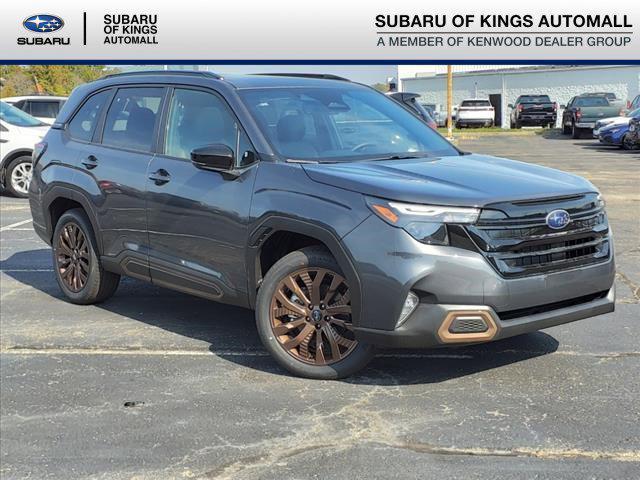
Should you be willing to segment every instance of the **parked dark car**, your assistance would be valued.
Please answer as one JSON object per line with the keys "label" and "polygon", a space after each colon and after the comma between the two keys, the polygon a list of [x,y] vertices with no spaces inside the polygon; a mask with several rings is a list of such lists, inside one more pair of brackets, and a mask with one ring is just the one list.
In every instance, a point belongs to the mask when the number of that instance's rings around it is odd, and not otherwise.
{"label": "parked dark car", "polygon": [[562,128],[564,134],[572,134],[573,138],[579,138],[587,133],[591,134],[598,120],[605,118],[620,116],[624,115],[624,108],[620,108],[618,104],[612,104],[605,94],[587,94],[573,97],[567,105],[563,107]]}
{"label": "parked dark car", "polygon": [[632,149],[635,150],[640,149],[640,119],[636,117],[636,118],[632,119],[629,125],[629,134],[626,141],[627,141],[628,149]]}
{"label": "parked dark car", "polygon": [[630,125],[633,120],[640,119],[640,115],[637,115],[630,119],[629,123],[619,123],[606,126],[600,129],[598,136],[600,143],[606,145],[617,146],[626,150],[631,150],[635,149],[634,133],[630,129]]}
{"label": "parked dark car", "polygon": [[514,104],[509,104],[509,108],[511,108],[510,119],[511,128],[519,129],[523,126],[547,126],[552,129],[555,125],[557,116],[557,103],[552,101],[548,95],[520,95]]}
{"label": "parked dark car", "polygon": [[594,185],[581,177],[528,163],[461,152],[398,103],[369,87],[330,76],[219,76],[209,72],[146,72],[111,76],[76,88],[43,141],[36,145],[30,200],[34,229],[52,248],[54,275],[62,291],[73,304],[93,304],[113,296],[122,274],[213,300],[255,309],[257,329],[264,345],[282,367],[297,375],[326,379],[343,377],[362,369],[374,355],[374,346],[419,348],[470,344],[500,339],[614,311],[614,255],[604,203]]}
{"label": "parked dark car", "polygon": [[392,92],[387,94],[392,98],[406,107],[413,113],[423,120],[428,126],[435,130],[438,126],[432,115],[422,104],[418,102],[420,95],[415,93],[403,92]]}

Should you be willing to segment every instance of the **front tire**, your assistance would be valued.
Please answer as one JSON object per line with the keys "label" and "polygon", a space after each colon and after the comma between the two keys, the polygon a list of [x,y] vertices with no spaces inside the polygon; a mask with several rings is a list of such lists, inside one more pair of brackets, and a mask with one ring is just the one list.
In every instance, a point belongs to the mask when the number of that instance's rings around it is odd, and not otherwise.
{"label": "front tire", "polygon": [[115,293],[121,276],[104,270],[100,261],[94,233],[91,225],[85,213],[80,209],[73,209],[64,213],[57,222],[52,242],[53,252],[53,263],[57,282],[65,296],[73,303],[85,305],[99,303],[111,297]]}
{"label": "front tire", "polygon": [[258,332],[264,345],[280,366],[297,376],[316,379],[338,379],[354,374],[366,366],[374,356],[374,348],[356,339],[353,330],[353,320],[350,297],[351,291],[336,261],[327,250],[321,247],[308,247],[287,255],[274,264],[265,276],[257,296],[256,319]]}
{"label": "front tire", "polygon": [[32,174],[32,161],[30,156],[21,156],[11,161],[7,168],[6,175],[6,189],[14,196],[20,198],[27,198]]}

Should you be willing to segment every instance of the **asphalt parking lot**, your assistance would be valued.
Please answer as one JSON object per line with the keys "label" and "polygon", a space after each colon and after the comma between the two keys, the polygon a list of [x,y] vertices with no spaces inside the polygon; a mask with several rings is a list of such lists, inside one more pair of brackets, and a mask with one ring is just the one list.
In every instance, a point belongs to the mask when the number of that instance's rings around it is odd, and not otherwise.
{"label": "asphalt parking lot", "polygon": [[0,200],[0,309],[0,398],[0,476],[4,479],[34,479],[297,478],[436,478],[640,479],[640,154],[596,146],[593,140],[573,140],[553,132],[542,135],[494,136],[460,141],[461,148],[548,165],[585,176],[603,191],[615,237],[618,300],[615,313],[487,345],[456,349],[382,353],[363,373],[344,381],[312,381],[290,377],[267,356],[255,333],[252,312],[209,302],[128,279],[124,280],[115,296],[100,306],[79,307],[64,302],[54,280],[49,248],[32,232],[28,202],[4,196]]}

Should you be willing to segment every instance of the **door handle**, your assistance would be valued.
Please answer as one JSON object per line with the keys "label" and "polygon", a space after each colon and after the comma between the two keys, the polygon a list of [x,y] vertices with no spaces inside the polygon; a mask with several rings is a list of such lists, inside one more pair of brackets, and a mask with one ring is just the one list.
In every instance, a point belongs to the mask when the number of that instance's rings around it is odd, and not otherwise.
{"label": "door handle", "polygon": [[169,173],[165,170],[164,169],[160,169],[155,172],[151,173],[148,178],[153,181],[154,181],[156,185],[163,185],[169,182],[171,178]]}
{"label": "door handle", "polygon": [[89,155],[89,156],[81,161],[82,164],[88,169],[92,169],[98,166],[98,159],[93,155]]}

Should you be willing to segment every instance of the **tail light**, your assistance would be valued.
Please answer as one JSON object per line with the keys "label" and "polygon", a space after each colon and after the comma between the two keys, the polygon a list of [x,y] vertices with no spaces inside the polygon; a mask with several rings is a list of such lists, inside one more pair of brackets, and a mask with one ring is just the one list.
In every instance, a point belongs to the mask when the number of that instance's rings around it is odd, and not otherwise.
{"label": "tail light", "polygon": [[34,149],[32,155],[32,164],[35,165],[39,160],[45,152],[48,145],[47,142],[42,141],[44,142],[39,142],[34,145]]}
{"label": "tail light", "polygon": [[558,106],[557,102],[554,102],[553,105],[553,111],[556,112],[557,112],[558,108]]}
{"label": "tail light", "polygon": [[521,104],[520,103],[517,107],[518,112],[521,112],[523,109],[523,105]]}
{"label": "tail light", "polygon": [[579,107],[576,111],[575,116],[576,114],[576,119],[580,119],[582,115],[581,109]]}

